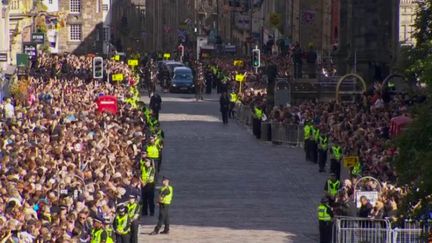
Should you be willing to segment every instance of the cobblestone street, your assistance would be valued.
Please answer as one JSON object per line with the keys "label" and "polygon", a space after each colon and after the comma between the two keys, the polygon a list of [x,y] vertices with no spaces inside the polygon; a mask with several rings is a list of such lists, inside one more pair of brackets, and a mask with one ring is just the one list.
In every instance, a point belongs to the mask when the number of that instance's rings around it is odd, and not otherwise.
{"label": "cobblestone street", "polygon": [[156,223],[157,217],[151,218],[147,217],[142,220],[143,225],[140,229],[140,242],[295,242],[308,243],[318,242],[318,228],[316,216],[316,210],[327,174],[319,174],[317,165],[305,162],[302,149],[276,145],[256,140],[247,129],[233,120],[227,125],[223,125],[220,119],[218,96],[214,95],[210,96],[204,101],[196,102],[192,94],[163,94],[161,123],[165,133],[165,147],[163,158],[161,175],[171,178],[174,189],[174,197],[171,209],[171,231],[169,235],[148,236]]}

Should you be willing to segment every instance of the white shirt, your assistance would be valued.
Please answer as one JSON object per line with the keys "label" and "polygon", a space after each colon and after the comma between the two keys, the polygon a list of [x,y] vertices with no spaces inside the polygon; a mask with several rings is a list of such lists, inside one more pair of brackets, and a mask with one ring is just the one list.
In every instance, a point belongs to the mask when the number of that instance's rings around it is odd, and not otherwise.
{"label": "white shirt", "polygon": [[4,105],[4,107],[6,118],[13,118],[15,115],[15,111],[14,106],[10,103],[8,103]]}

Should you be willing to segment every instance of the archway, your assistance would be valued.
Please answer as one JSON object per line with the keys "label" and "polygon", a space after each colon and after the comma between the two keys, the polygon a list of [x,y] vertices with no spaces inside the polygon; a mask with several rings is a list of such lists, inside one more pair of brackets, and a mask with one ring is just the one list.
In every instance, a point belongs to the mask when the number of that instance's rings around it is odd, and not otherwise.
{"label": "archway", "polygon": [[[354,73],[350,73],[343,76],[338,80],[336,88],[336,102],[340,103],[339,102],[340,98],[340,94],[358,94],[362,93],[366,91],[366,84],[364,80],[360,75]],[[341,92],[340,89],[342,82],[348,79],[348,78],[352,78],[353,77],[360,81],[360,82],[362,86],[362,91],[345,91]]]}
{"label": "archway", "polygon": [[384,87],[388,87],[389,82],[395,79],[396,82],[392,83],[394,84],[394,91],[402,92],[403,91],[408,91],[412,88],[409,82],[408,81],[407,77],[401,74],[395,73],[391,73],[393,74],[390,74],[383,80],[382,85]]}

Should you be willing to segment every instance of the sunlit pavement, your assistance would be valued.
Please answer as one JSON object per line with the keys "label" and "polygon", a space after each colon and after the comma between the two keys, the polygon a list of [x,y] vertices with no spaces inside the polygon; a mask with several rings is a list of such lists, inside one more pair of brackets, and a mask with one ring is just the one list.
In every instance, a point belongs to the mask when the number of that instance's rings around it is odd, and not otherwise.
{"label": "sunlit pavement", "polygon": [[229,125],[223,125],[220,119],[218,96],[214,94],[206,97],[205,101],[196,102],[193,94],[162,94],[163,103],[160,117],[165,134],[165,146],[161,175],[171,178],[174,189],[174,197],[171,209],[171,230],[169,235],[148,236],[157,221],[157,211],[155,217],[146,217],[141,220],[143,224],[140,228],[140,242],[299,242],[306,243],[318,242],[318,226],[316,216],[316,208],[321,197],[326,176],[318,173],[318,166],[304,161],[303,151],[299,148],[290,148],[256,140],[247,129],[231,119]]}

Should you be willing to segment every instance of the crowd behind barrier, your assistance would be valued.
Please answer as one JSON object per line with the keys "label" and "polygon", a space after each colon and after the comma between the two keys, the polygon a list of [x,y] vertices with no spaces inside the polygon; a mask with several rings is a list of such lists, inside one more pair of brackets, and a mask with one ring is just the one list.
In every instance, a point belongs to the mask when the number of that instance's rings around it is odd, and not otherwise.
{"label": "crowd behind barrier", "polygon": [[[146,147],[156,137],[160,130],[157,124],[149,124],[145,110],[137,106],[137,93],[135,88],[126,83],[116,84],[92,79],[92,56],[77,56],[70,54],[60,56],[43,54],[34,65],[26,82],[26,90],[20,90],[20,99],[7,99],[1,104],[0,179],[0,242],[101,242],[96,239],[101,233],[97,223],[105,225],[107,234],[115,227],[113,234],[120,232],[120,226],[116,224],[119,206],[126,207],[131,225],[135,220],[135,214],[139,214],[136,205],[141,192],[141,182],[140,161],[147,160]],[[96,98],[109,94],[119,98],[117,114],[97,112]],[[106,70],[132,76],[132,72],[126,64],[113,62],[106,60]]]}

